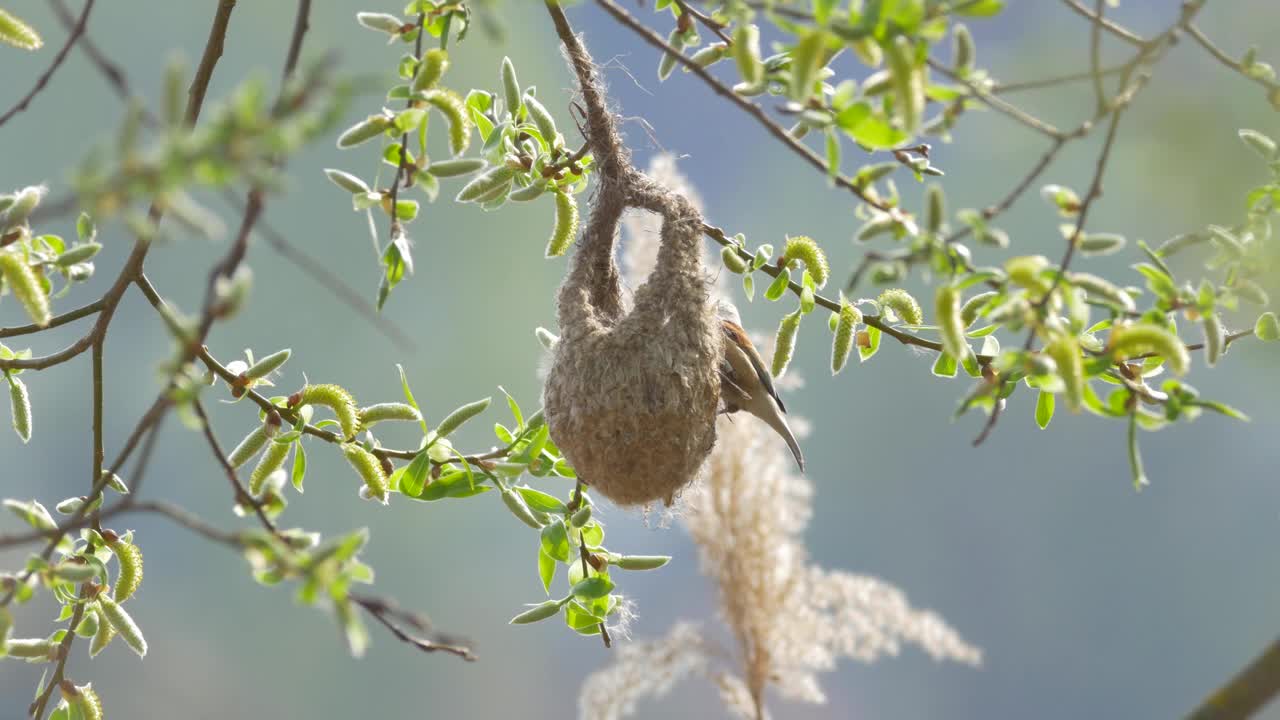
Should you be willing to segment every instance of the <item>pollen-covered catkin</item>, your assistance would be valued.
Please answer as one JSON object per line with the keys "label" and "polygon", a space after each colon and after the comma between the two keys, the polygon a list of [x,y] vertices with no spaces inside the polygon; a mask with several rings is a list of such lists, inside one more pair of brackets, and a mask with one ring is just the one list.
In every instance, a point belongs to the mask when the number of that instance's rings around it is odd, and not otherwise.
{"label": "pollen-covered catkin", "polygon": [[826,282],[829,276],[829,266],[825,254],[817,243],[811,238],[806,236],[788,237],[784,250],[783,257],[786,262],[797,260],[802,262],[817,286],[822,287]]}
{"label": "pollen-covered catkin", "polygon": [[110,644],[111,640],[117,635],[116,631],[112,624],[105,619],[97,608],[90,608],[87,612],[92,612],[98,615],[98,621],[97,630],[92,639],[90,645],[90,658],[95,657]]}
{"label": "pollen-covered catkin", "polygon": [[100,616],[113,626],[115,630],[138,655],[145,656],[147,652],[147,644],[140,630],[134,621],[120,606],[115,600],[103,594],[98,596],[97,603],[100,610]]}
{"label": "pollen-covered catkin", "polygon": [[891,288],[882,292],[877,300],[881,307],[890,309],[899,319],[908,324],[918,325],[923,323],[923,314],[919,304],[915,298],[904,290],[899,288]]}
{"label": "pollen-covered catkin", "polygon": [[263,492],[267,480],[274,472],[282,467],[289,454],[291,443],[272,441],[261,456],[250,477],[249,492],[253,497],[259,497]]}
{"label": "pollen-covered catkin", "polygon": [[356,443],[346,443],[341,446],[344,455],[348,462],[361,478],[367,489],[369,496],[385,504],[388,498],[388,484],[386,475],[378,458]]}
{"label": "pollen-covered catkin", "polygon": [[448,69],[449,65],[448,52],[440,48],[429,49],[424,55],[414,78],[412,87],[413,91],[423,91],[434,87]]}
{"label": "pollen-covered catkin", "polygon": [[1075,337],[1064,334],[1052,340],[1045,348],[1045,353],[1055,361],[1060,376],[1064,383],[1064,395],[1070,410],[1077,413],[1083,403],[1085,383],[1084,366],[1082,353]]}
{"label": "pollen-covered catkin", "polygon": [[548,243],[545,253],[547,257],[556,257],[564,254],[576,237],[579,220],[579,212],[575,197],[570,193],[558,190],[555,194],[555,205],[556,209],[554,231]]}
{"label": "pollen-covered catkin", "polygon": [[47,326],[51,319],[51,312],[48,297],[44,291],[35,272],[17,252],[0,252],[0,273],[12,293],[21,303],[34,324],[41,327]]}
{"label": "pollen-covered catkin", "polygon": [[856,327],[862,320],[862,314],[859,309],[842,297],[841,307],[837,317],[837,321],[832,350],[832,371],[833,375],[841,371],[846,364],[856,339]]}
{"label": "pollen-covered catkin", "polygon": [[1163,357],[1168,367],[1174,374],[1181,375],[1187,372],[1190,362],[1190,356],[1185,346],[1175,334],[1153,323],[1141,322],[1114,328],[1108,341],[1109,349],[1116,358],[1126,358],[1153,352]]}
{"label": "pollen-covered catkin", "polygon": [[423,99],[435,108],[446,118],[449,128],[450,149],[456,156],[464,153],[470,145],[472,122],[466,110],[463,99],[452,91],[436,89],[424,91]]}
{"label": "pollen-covered catkin", "polygon": [[11,404],[12,422],[14,429],[23,443],[29,442],[32,434],[32,411],[28,392],[24,383],[17,377],[6,373],[6,377],[9,387]]}
{"label": "pollen-covered catkin", "polygon": [[349,439],[355,436],[359,429],[359,416],[357,407],[351,395],[343,388],[335,384],[306,385],[300,393],[300,405],[317,405],[327,407],[333,412],[342,432],[343,439]]}
{"label": "pollen-covered catkin", "polygon": [[965,339],[960,300],[961,292],[953,285],[947,284],[938,286],[935,296],[935,321],[939,328],[942,343],[947,354],[959,361],[967,359],[972,351]]}
{"label": "pollen-covered catkin", "polygon": [[771,374],[775,377],[781,377],[785,372],[793,356],[796,338],[802,315],[798,310],[783,317],[780,323],[775,340],[775,348],[772,361]]}
{"label": "pollen-covered catkin", "polygon": [[119,572],[113,591],[113,596],[117,602],[122,602],[130,598],[137,590],[143,580],[143,558],[140,549],[135,545],[117,539],[107,544],[116,556],[119,567]]}

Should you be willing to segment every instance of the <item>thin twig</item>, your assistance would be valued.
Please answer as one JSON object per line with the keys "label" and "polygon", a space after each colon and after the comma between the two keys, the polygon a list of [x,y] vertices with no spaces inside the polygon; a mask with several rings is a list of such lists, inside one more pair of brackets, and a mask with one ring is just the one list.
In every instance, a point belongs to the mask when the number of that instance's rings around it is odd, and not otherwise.
{"label": "thin twig", "polygon": [[85,29],[88,19],[96,0],[87,0],[76,24],[72,29],[63,45],[53,59],[50,65],[38,78],[31,90],[14,106],[0,116],[0,126],[2,126],[15,115],[26,110],[35,97],[47,86],[52,77],[63,63],[71,50]]}
{"label": "thin twig", "polygon": [[[598,4],[621,24],[649,44],[662,52],[671,54],[693,74],[705,83],[717,94],[733,103],[753,118],[780,142],[826,176],[831,176],[826,161],[815,152],[792,136],[788,131],[770,117],[762,108],[738,95],[718,80],[705,69],[669,45],[666,41],[633,17],[613,0],[595,0]],[[834,184],[851,192],[865,203],[883,211],[888,211],[889,207],[881,200],[870,196],[860,187],[839,174],[832,177]]]}
{"label": "thin twig", "polygon": [[[466,645],[442,638],[429,639],[409,634],[395,622],[395,618],[407,619],[413,616],[397,607],[394,603],[386,599],[351,593],[349,599],[368,613],[399,640],[421,651],[429,653],[442,652],[454,655],[470,662],[478,659],[471,649]],[[421,631],[425,629],[420,618],[409,621]]]}
{"label": "thin twig", "polygon": [[1146,45],[1147,41],[1140,36],[1114,22],[1098,16],[1076,0],[1061,0],[1067,7],[1088,20],[1093,24],[1107,31],[1116,37],[1132,45],[1139,47]]}
{"label": "thin twig", "polygon": [[197,400],[192,403],[194,412],[200,420],[202,433],[214,456],[223,470],[232,487],[235,503],[242,505],[246,505],[252,508],[264,528],[273,534],[277,534],[277,529],[274,523],[266,514],[260,502],[249,493],[240,481],[234,468],[216,438],[212,430],[212,426],[201,402]]}
{"label": "thin twig", "polygon": [[1224,684],[1207,697],[1201,704],[1187,716],[1189,720],[1232,720],[1251,717],[1269,703],[1280,691],[1280,638],[1270,644],[1263,652]]}
{"label": "thin twig", "polygon": [[675,3],[683,13],[686,13],[705,26],[721,39],[727,45],[732,46],[733,42],[731,37],[725,33],[726,24],[718,21],[694,7],[690,5],[684,0],[675,0]]}
{"label": "thin twig", "polygon": [[1090,43],[1090,72],[1095,93],[1096,112],[1101,113],[1106,109],[1108,101],[1102,74],[1101,55],[1101,43],[1102,25],[1104,21],[1104,0],[1095,0],[1095,8],[1094,13],[1098,19],[1091,24]]}
{"label": "thin twig", "polygon": [[[58,660],[53,674],[42,692],[30,706],[28,712],[33,720],[41,720],[54,691],[58,688],[64,677],[66,663],[69,658],[72,645],[76,637],[75,629],[83,618],[85,607],[85,602],[76,602],[66,632],[57,650]],[[81,600],[85,598],[85,590],[81,590]]]}
{"label": "thin twig", "polygon": [[1257,76],[1250,74],[1243,64],[1233,58],[1215,44],[1195,25],[1188,21],[1182,25],[1186,32],[1217,61],[1273,92],[1280,92],[1280,82],[1261,76]]}
{"label": "thin twig", "polygon": [[5,328],[0,328],[0,339],[10,337],[32,334],[63,325],[99,312],[105,303],[101,298],[79,308],[63,313],[52,318],[49,323],[42,325],[30,324]]}

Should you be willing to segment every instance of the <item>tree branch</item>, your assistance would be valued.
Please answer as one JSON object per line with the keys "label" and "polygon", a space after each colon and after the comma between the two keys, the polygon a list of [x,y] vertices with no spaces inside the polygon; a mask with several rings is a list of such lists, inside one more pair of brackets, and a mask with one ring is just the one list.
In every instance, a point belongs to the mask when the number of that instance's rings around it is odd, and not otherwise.
{"label": "tree branch", "polygon": [[67,39],[62,47],[54,57],[50,65],[38,78],[31,90],[14,106],[0,116],[0,126],[2,126],[15,115],[26,110],[35,97],[46,87],[52,77],[64,62],[70,50],[84,31],[90,14],[97,0],[86,0],[85,5],[76,24],[72,29]]}

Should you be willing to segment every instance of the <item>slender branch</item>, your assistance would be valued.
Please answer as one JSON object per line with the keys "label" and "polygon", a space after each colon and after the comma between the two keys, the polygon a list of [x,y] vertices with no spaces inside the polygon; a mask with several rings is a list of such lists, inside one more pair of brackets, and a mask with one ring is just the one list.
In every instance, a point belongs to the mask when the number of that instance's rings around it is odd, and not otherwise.
{"label": "slender branch", "polygon": [[690,5],[684,0],[675,0],[675,3],[683,13],[686,13],[705,26],[721,39],[727,45],[732,46],[733,42],[731,37],[725,33],[726,24],[718,21],[694,7]]}
{"label": "slender branch", "polygon": [[1095,6],[1094,13],[1098,19],[1091,24],[1090,43],[1090,72],[1095,93],[1096,107],[1099,114],[1106,109],[1108,102],[1102,74],[1101,55],[1101,45],[1102,23],[1105,22],[1104,17],[1105,0],[1095,0]]}
{"label": "slender branch", "polygon": [[266,514],[260,502],[250,494],[239,480],[236,472],[216,438],[212,430],[212,426],[201,402],[197,400],[192,403],[194,412],[201,421],[201,430],[212,452],[231,484],[235,503],[242,505],[246,505],[252,508],[264,528],[273,534],[277,534],[277,529],[274,523]]}
{"label": "slender branch", "polygon": [[991,108],[1007,116],[1034,131],[1052,139],[1057,139],[1065,135],[1061,130],[980,87],[970,80],[955,73],[942,63],[929,57],[927,61],[930,68],[953,81],[959,82],[967,88],[974,98]]}
{"label": "slender branch", "polygon": [[413,614],[400,609],[390,600],[361,594],[351,593],[349,599],[368,613],[400,641],[427,653],[442,652],[457,656],[469,662],[478,659],[469,646],[443,638],[429,639],[409,634],[394,621],[398,618],[415,626],[419,632],[426,632],[430,627],[424,620]]}
{"label": "slender branch", "polygon": [[[391,219],[389,231],[390,239],[393,241],[403,232],[397,209],[397,201],[399,189],[402,183],[407,183],[409,179],[406,169],[408,164],[409,131],[405,131],[401,136],[400,151],[396,173],[391,185],[389,198]],[[414,54],[415,62],[420,63],[422,56],[422,47],[426,14],[425,10],[420,12],[417,21],[417,30]],[[412,107],[414,101],[410,99],[405,102],[407,107]],[[447,28],[441,39],[447,38]]]}
{"label": "slender branch", "polygon": [[[595,0],[598,4],[621,24],[649,44],[662,52],[671,54],[681,64],[711,88],[714,92],[737,106],[758,122],[776,139],[824,175],[831,175],[826,161],[815,152],[792,136],[788,131],[775,121],[759,106],[739,96],[718,80],[704,68],[695,63],[646,26],[639,22],[613,0]],[[884,202],[869,195],[863,189],[846,178],[837,174],[831,178],[836,185],[852,193],[865,203],[886,212],[891,209]]]}
{"label": "slender branch", "polygon": [[[106,78],[120,99],[127,100],[134,95],[128,84],[127,78],[123,70],[103,54],[86,31],[82,33],[78,46]],[[68,10],[63,0],[51,0],[50,4],[62,25],[69,31],[73,30],[76,24],[76,20]]]}
{"label": "slender branch", "polygon": [[[53,674],[42,692],[30,706],[28,712],[33,720],[41,720],[54,691],[58,688],[64,677],[66,663],[69,658],[72,645],[76,638],[75,628],[79,625],[83,617],[85,609],[85,602],[77,602],[67,626],[67,631],[58,647],[58,660]],[[80,598],[85,599],[85,590],[81,589]]]}
{"label": "slender branch", "polygon": [[1264,77],[1252,75],[1244,65],[1230,56],[1215,44],[1196,26],[1188,21],[1182,25],[1186,32],[1204,49],[1216,60],[1227,67],[1232,69],[1251,80],[1266,88],[1273,93],[1280,92],[1280,82]]}
{"label": "slender branch", "polygon": [[[998,82],[990,88],[990,92],[997,94],[1007,94],[1017,92],[1050,88],[1066,84],[1093,79],[1095,74],[1092,70],[1053,76],[1033,80],[1013,82]],[[1105,77],[1115,75],[1124,71],[1128,63],[1101,69],[1097,74]]]}
{"label": "slender branch", "polygon": [[105,303],[102,298],[78,308],[63,313],[52,318],[48,324],[42,326],[33,324],[4,328],[0,328],[0,339],[10,337],[32,334],[63,325],[99,312]]}
{"label": "slender branch", "polygon": [[64,62],[70,51],[84,31],[90,14],[97,0],[87,0],[76,24],[72,29],[63,45],[53,59],[50,65],[37,79],[36,83],[26,95],[0,117],[0,126],[2,126],[15,115],[26,110],[35,97],[47,86],[52,77]]}
{"label": "slender branch", "polygon": [[1148,43],[1142,37],[1118,24],[1104,18],[1091,11],[1077,0],[1061,0],[1066,6],[1095,25],[1107,31],[1116,37],[1132,45],[1140,47]]}
{"label": "slender branch", "polygon": [[[90,487],[94,487],[102,480],[104,457],[103,424],[104,414],[104,370],[103,366],[104,338],[98,338],[93,345],[91,356],[92,408],[92,439],[91,474]],[[99,529],[96,518],[94,521],[95,529]]]}

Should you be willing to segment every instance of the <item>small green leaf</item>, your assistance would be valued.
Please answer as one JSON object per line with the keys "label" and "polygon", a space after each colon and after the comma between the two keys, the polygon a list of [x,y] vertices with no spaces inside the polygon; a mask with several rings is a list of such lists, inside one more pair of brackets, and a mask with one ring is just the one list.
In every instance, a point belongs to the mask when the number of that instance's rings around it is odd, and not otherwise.
{"label": "small green leaf", "polygon": [[1259,316],[1255,324],[1254,331],[1256,336],[1262,341],[1271,342],[1280,340],[1280,322],[1274,312],[1269,311]]}
{"label": "small green leaf", "polygon": [[582,580],[575,584],[572,589],[572,593],[576,598],[587,599],[594,599],[606,596],[613,590],[614,584],[609,578],[599,575]]}
{"label": "small green leaf", "polygon": [[541,550],[555,560],[567,563],[570,559],[570,546],[566,528],[562,519],[556,518],[551,524],[544,527],[541,532]]}
{"label": "small green leaf", "polygon": [[1045,429],[1050,422],[1053,416],[1055,408],[1055,398],[1054,394],[1041,390],[1038,395],[1035,411],[1035,416],[1036,422],[1040,429]]}
{"label": "small green leaf", "polygon": [[426,484],[431,468],[431,461],[427,451],[423,450],[416,455],[406,468],[400,479],[400,490],[404,495],[416,497],[421,494]]}
{"label": "small green leaf", "polygon": [[553,558],[549,556],[539,548],[538,555],[538,567],[539,577],[545,592],[549,594],[549,589],[557,570],[559,563]]}
{"label": "small green leaf", "polygon": [[567,511],[567,506],[556,497],[527,486],[513,488],[521,495],[525,502],[531,509],[545,513],[562,514]]}

